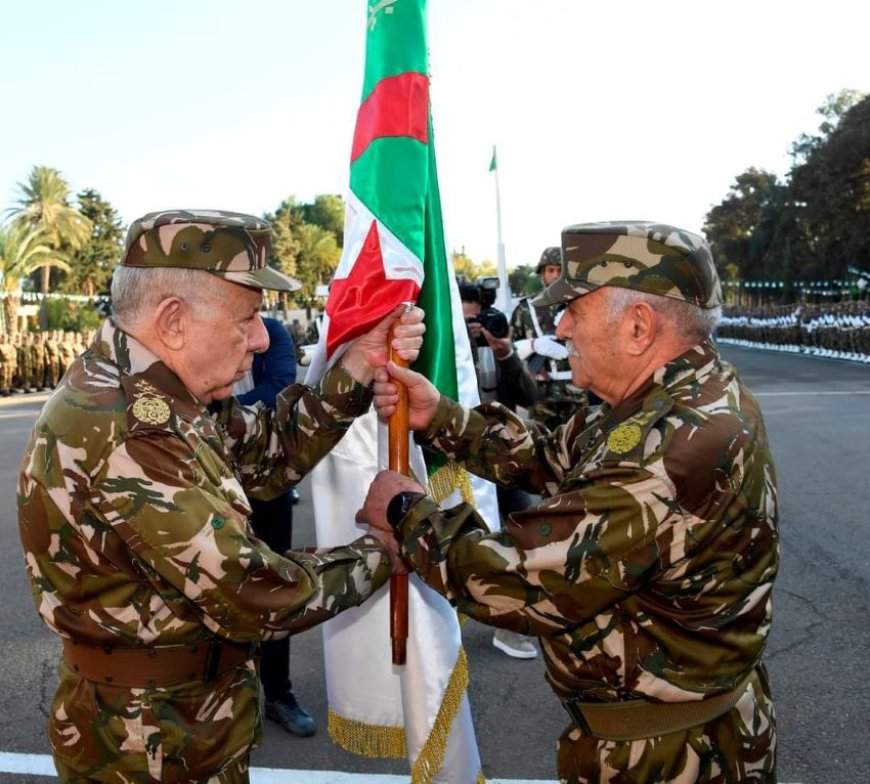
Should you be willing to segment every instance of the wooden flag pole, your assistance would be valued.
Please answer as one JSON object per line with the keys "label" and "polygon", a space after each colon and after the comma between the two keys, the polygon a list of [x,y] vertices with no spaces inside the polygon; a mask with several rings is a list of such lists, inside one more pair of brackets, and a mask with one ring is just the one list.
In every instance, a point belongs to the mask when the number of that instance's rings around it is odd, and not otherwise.
{"label": "wooden flag pole", "polygon": [[[393,664],[404,665],[406,661],[406,645],[408,634],[408,574],[394,575],[390,578],[390,629]],[[399,399],[396,410],[390,418],[388,423],[389,469],[409,476],[410,471],[409,460],[409,442],[408,403],[407,391],[402,383],[394,382],[398,388]],[[393,362],[406,368],[408,363],[399,356],[391,346],[390,357]],[[390,332],[390,345],[393,338],[393,328]]]}

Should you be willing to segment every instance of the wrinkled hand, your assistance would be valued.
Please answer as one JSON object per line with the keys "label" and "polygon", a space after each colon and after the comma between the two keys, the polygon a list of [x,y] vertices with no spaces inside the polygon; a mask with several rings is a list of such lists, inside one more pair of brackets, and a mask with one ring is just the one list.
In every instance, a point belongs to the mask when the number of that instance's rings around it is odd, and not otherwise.
{"label": "wrinkled hand", "polygon": [[378,539],[383,546],[387,549],[391,566],[391,573],[396,575],[407,574],[409,571],[402,557],[399,543],[394,534],[390,530],[389,532],[372,526],[366,526],[368,534]]}
{"label": "wrinkled hand", "polygon": [[387,507],[391,499],[397,494],[404,491],[420,493],[425,493],[425,489],[420,484],[403,474],[389,470],[382,470],[374,477],[363,506],[356,514],[356,524],[369,524],[372,528],[392,533],[392,528],[387,520],[386,513]]}
{"label": "wrinkled hand", "polygon": [[[400,305],[373,328],[370,332],[354,341],[342,357],[342,363],[353,378],[365,385],[370,383],[376,368],[384,366],[388,361],[391,347],[397,351],[399,357],[410,363],[418,357],[426,327],[423,323],[424,312],[415,305],[406,311],[404,305]],[[389,329],[398,318],[391,345],[388,345]]]}
{"label": "wrinkled hand", "polygon": [[534,353],[556,360],[562,360],[567,358],[568,354],[567,348],[561,343],[557,341],[554,337],[548,335],[534,338],[532,346]]}
{"label": "wrinkled hand", "polygon": [[374,375],[373,402],[379,417],[386,421],[396,410],[399,398],[396,382],[404,384],[407,392],[409,408],[408,425],[410,430],[424,430],[433,419],[440,399],[440,393],[424,376],[409,369],[401,367],[390,361],[386,367],[377,368]]}
{"label": "wrinkled hand", "polygon": [[480,329],[487,343],[497,358],[503,359],[511,353],[513,347],[513,343],[509,333],[508,337],[498,338],[486,329],[482,327]]}

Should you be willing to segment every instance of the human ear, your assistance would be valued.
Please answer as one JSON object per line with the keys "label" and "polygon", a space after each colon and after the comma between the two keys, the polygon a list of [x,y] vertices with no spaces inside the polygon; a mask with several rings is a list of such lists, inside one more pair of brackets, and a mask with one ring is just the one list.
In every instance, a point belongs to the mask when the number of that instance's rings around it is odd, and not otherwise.
{"label": "human ear", "polygon": [[653,308],[646,302],[637,302],[628,309],[628,317],[624,322],[628,329],[628,349],[631,354],[637,356],[647,351],[653,345],[658,329],[658,320],[657,315]]}
{"label": "human ear", "polygon": [[167,297],[161,301],[156,309],[154,319],[155,332],[162,343],[169,349],[175,351],[180,350],[184,346],[189,319],[188,314],[189,310],[187,304],[181,299],[177,297]]}

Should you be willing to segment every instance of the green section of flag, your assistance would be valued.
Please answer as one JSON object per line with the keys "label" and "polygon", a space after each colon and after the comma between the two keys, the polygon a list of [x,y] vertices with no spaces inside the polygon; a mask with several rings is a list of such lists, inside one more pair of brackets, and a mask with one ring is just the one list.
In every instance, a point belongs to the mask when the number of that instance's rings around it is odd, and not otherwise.
{"label": "green section of flag", "polygon": [[[403,243],[415,257],[422,259],[424,252],[424,205],[427,183],[428,152],[425,144],[406,136],[386,136],[374,139],[351,166],[350,189],[381,223]],[[426,34],[426,0],[373,0],[367,4],[367,28],[365,69],[361,103],[365,103],[378,84],[384,79],[411,72],[428,77]],[[391,106],[390,110],[411,112],[414,107],[399,107]]]}
{"label": "green section of flag", "polygon": [[[422,351],[414,367],[432,381],[442,394],[458,399],[455,338],[453,331],[453,308],[460,304],[451,302],[450,279],[454,273],[445,248],[430,107],[427,118],[428,145],[405,136],[376,138],[352,164],[350,186],[356,197],[423,263],[424,281],[417,303],[425,310],[427,329]],[[381,80],[411,71],[428,75],[426,35],[426,0],[401,0],[391,3],[371,1],[369,5],[365,76],[362,98],[364,102]],[[430,474],[444,463],[444,458],[427,452],[426,459]]]}
{"label": "green section of flag", "polygon": [[427,332],[421,352],[414,368],[428,377],[442,394],[458,399],[455,345],[452,321],[452,307],[449,280],[453,274],[452,265],[448,263],[443,233],[441,205],[437,176],[431,118],[429,124],[429,182],[426,194],[425,215],[426,222],[424,268],[425,280],[417,302],[426,314]]}
{"label": "green section of flag", "polygon": [[401,241],[413,255],[422,260],[424,255],[424,215],[427,184],[430,177],[427,145],[408,137],[385,137],[374,140],[352,165],[350,176],[350,189],[381,223]]}
{"label": "green section of flag", "polygon": [[494,145],[493,149],[492,156],[489,166],[489,171],[495,171],[497,168],[497,162],[496,149]]}
{"label": "green section of flag", "polygon": [[426,44],[426,0],[371,0],[367,5],[367,30],[364,81],[362,95],[363,102],[382,79],[411,71],[428,74],[428,54]]}

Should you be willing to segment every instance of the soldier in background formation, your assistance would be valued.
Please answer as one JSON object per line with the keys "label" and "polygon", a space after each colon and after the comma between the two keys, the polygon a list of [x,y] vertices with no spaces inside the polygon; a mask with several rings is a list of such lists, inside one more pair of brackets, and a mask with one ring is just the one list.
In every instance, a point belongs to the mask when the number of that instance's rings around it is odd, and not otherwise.
{"label": "soldier in background formation", "polygon": [[798,305],[766,305],[748,308],[731,307],[726,309],[717,331],[718,340],[744,346],[870,363],[870,301],[851,301],[825,304],[805,303]]}
{"label": "soldier in background formation", "polygon": [[[518,303],[511,316],[511,328],[516,350],[521,359],[526,361],[530,374],[536,382],[541,393],[541,399],[528,409],[530,415],[534,420],[551,429],[565,423],[586,400],[583,392],[573,385],[565,346],[555,338],[557,317],[563,309],[563,305],[551,306],[532,305],[531,298],[524,298]],[[536,269],[544,289],[561,275],[561,248],[548,246],[543,252]]]}
{"label": "soldier in background formation", "polygon": [[55,330],[32,333],[17,333],[13,336],[0,333],[0,395],[7,396],[13,393],[21,393],[52,389],[57,385],[66,370],[83,350],[90,337],[89,333]]}

